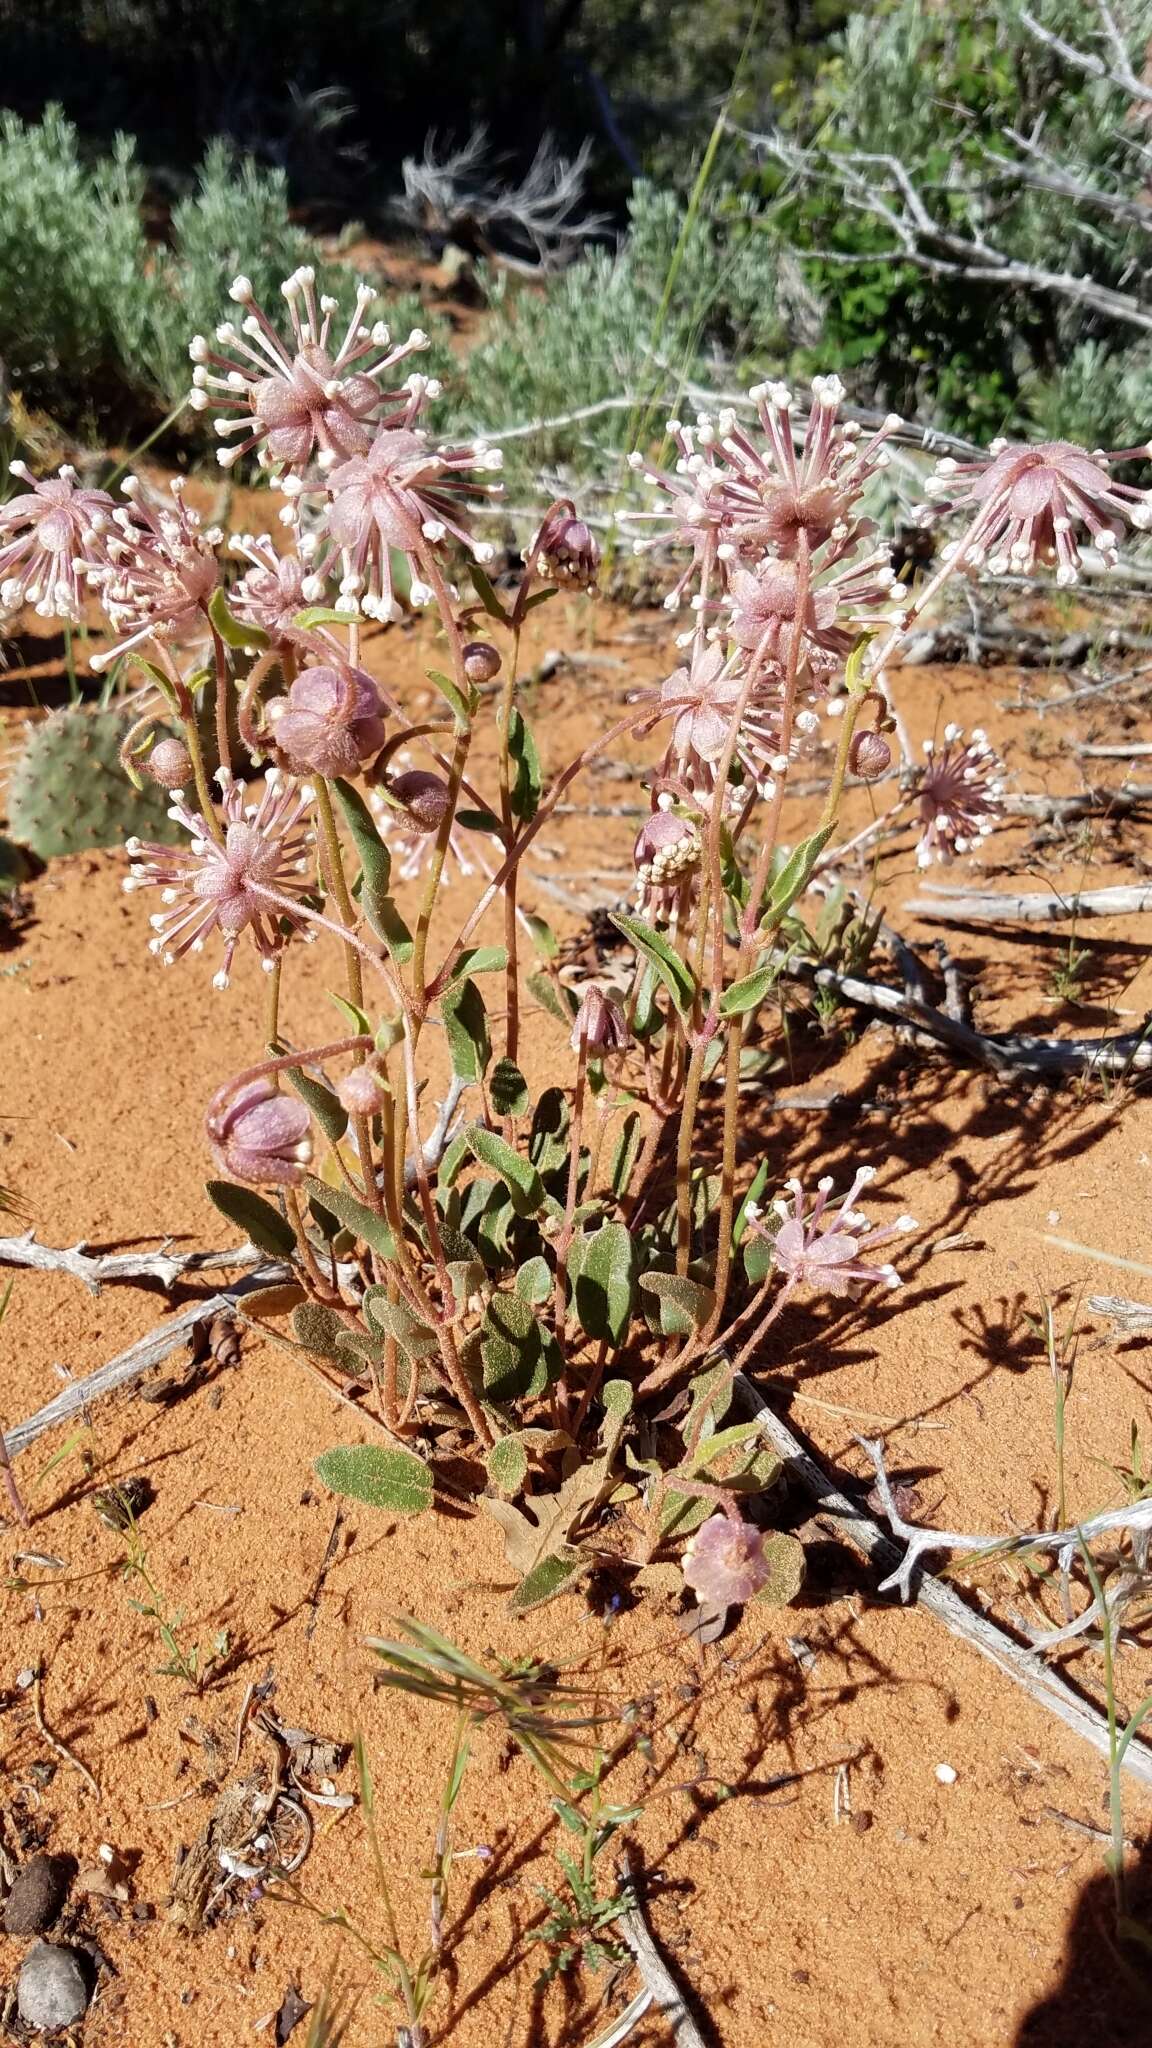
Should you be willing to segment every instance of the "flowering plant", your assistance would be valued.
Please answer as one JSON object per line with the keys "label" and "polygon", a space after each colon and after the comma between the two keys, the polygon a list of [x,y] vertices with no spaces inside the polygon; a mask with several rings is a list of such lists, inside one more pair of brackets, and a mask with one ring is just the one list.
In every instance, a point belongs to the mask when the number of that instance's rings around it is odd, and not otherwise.
{"label": "flowering plant", "polygon": [[[160,890],[152,948],[166,964],[208,950],[225,991],[238,948],[252,946],[268,978],[264,1055],[222,1083],[205,1113],[216,1203],[292,1273],[295,1343],[355,1394],[383,1440],[323,1456],[329,1484],[400,1511],[427,1505],[442,1454],[479,1453],[526,1607],[561,1590],[601,1555],[646,1568],[663,1542],[691,1536],[684,1578],[713,1610],[752,1596],[772,1577],[762,1537],[743,1512],[772,1476],[752,1423],[726,1421],[735,1379],[799,1288],[843,1295],[899,1282],[884,1250],[912,1218],[869,1224],[855,1206],[866,1172],[836,1201],[765,1161],[742,1187],[737,1139],[747,1037],[797,940],[796,902],[839,851],[832,844],[846,781],[888,774],[896,720],[885,666],[919,608],[968,563],[1017,568],[1043,556],[1073,576],[1081,530],[1110,561],[1123,523],[1148,524],[1150,493],[1112,484],[1106,458],[1060,444],[1005,450],[938,483],[971,523],[915,601],[899,585],[861,503],[899,421],[862,441],[834,377],[816,380],[802,436],[782,386],[754,391],[758,431],[726,412],[671,426],[672,470],[633,460],[654,488],[656,525],[686,557],[668,606],[688,614],[665,680],[545,780],[521,699],[519,648],[528,613],[553,592],[595,589],[599,544],[567,499],[548,508],[508,589],[493,588],[469,508],[497,488],[498,452],[481,441],[442,447],[426,425],[438,387],[408,367],[424,336],[395,345],[361,289],[345,333],[306,269],[286,281],[287,333],[235,282],[242,318],[193,341],[193,404],[216,413],[223,462],[252,450],[284,497],[283,537],[236,535],[242,574],[225,590],[218,532],[204,530],[178,490],[162,499],[130,478],[121,506],[63,472],[0,509],[4,601],[76,615],[85,586],[104,607],[118,652],[145,666],[156,694],[125,740],[124,768],[168,787],[182,846],[130,844],[130,890]],[[627,989],[567,989],[550,932],[518,902],[523,860],[581,771],[629,738],[650,743],[650,814],[635,840],[636,908],[613,919],[632,956]],[[952,728],[925,768],[905,757],[899,814],[919,815],[919,859],[952,858],[995,824],[1001,783],[991,747]],[[415,721],[362,663],[362,621],[393,622],[404,604],[433,612],[445,647],[440,715]],[[346,1032],[324,1044],[292,1047],[282,1036],[280,987],[298,946],[329,943],[344,966]],[[794,762],[826,730],[837,742],[822,818],[801,845],[782,845],[783,798]],[[534,1096],[522,1067],[527,1002],[562,1021],[572,1054],[571,1085]],[[434,1120],[424,1104],[429,1045],[446,1041],[454,1075]],[[471,910],[453,929],[443,902],[448,861],[477,878]],[[496,740],[493,787],[472,784],[472,741],[489,720]],[[702,1103],[719,1098],[719,1157],[700,1172]],[[394,851],[417,892],[411,923],[393,895]],[[633,1438],[632,1411],[659,1396],[660,1415]],[[215,760],[205,746],[200,699],[215,702]]]}

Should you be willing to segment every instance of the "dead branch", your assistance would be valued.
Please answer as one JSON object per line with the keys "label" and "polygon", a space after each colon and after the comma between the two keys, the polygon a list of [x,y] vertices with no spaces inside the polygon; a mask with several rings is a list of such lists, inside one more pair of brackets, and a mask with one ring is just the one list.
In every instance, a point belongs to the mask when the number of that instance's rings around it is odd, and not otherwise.
{"label": "dead branch", "polygon": [[[919,1576],[912,1600],[940,1621],[952,1634],[967,1642],[1105,1758],[1110,1756],[1109,1730],[1104,1715],[1036,1654],[1018,1643],[998,1625],[972,1610],[954,1589],[925,1572]],[[898,1548],[864,1509],[840,1492],[806,1447],[771,1408],[761,1393],[743,1374],[737,1374],[733,1391],[745,1412],[755,1418],[765,1436],[804,1491],[816,1501],[819,1521],[827,1523],[883,1572],[897,1568],[901,1560]],[[1143,1784],[1152,1789],[1152,1749],[1137,1737],[1126,1746],[1122,1767]]]}
{"label": "dead branch", "polygon": [[1152,910],[1152,887],[1117,887],[1065,895],[1037,893],[1004,896],[992,891],[966,893],[940,890],[910,901],[903,906],[907,912],[931,920],[947,922],[1000,922],[1037,923],[1072,920],[1092,916],[1132,915]]}
{"label": "dead branch", "polygon": [[1152,1039],[1146,1026],[1142,1032],[1083,1039],[1044,1038],[1025,1034],[984,1034],[956,1016],[951,1016],[911,994],[824,967],[810,975],[817,986],[832,988],[843,1001],[883,1018],[911,1027],[913,1032],[981,1066],[1001,1073],[1055,1078],[1092,1073],[1124,1074],[1152,1069]]}
{"label": "dead branch", "polygon": [[1110,759],[1142,759],[1152,756],[1152,742],[1134,742],[1125,744],[1095,744],[1081,743],[1077,745],[1076,752],[1083,757]]}
{"label": "dead branch", "polygon": [[952,221],[933,215],[907,164],[888,152],[808,150],[772,133],[754,134],[728,123],[731,131],[796,174],[817,180],[836,191],[846,208],[874,217],[890,231],[893,240],[886,250],[865,253],[824,248],[794,249],[793,255],[856,267],[900,261],[912,263],[930,275],[991,282],[1057,296],[1145,332],[1152,332],[1152,306],[1130,293],[1116,290],[1096,279],[1021,261],[989,242],[977,225],[960,234]]}
{"label": "dead branch", "polygon": [[[678,1985],[664,1961],[649,1930],[638,1902],[615,1923],[634,1957],[639,1971],[654,2003],[668,2024],[677,2048],[705,2048],[704,2039],[690,2013]],[[626,1852],[620,1862],[620,1875],[625,1883],[634,1883],[634,1872]]]}
{"label": "dead branch", "polygon": [[1125,41],[1105,0],[1097,0],[1097,11],[1105,37],[1111,48],[1113,62],[1109,64],[1096,54],[1079,48],[1046,27],[1024,8],[1020,8],[1020,22],[1032,36],[1085,75],[1110,84],[1143,105],[1152,105],[1152,88],[1135,74],[1130,61]]}
{"label": "dead branch", "polygon": [[281,1285],[293,1278],[291,1267],[269,1261],[224,1291],[197,1302],[139,1340],[135,1344],[82,1379],[71,1381],[60,1393],[31,1416],[8,1431],[4,1439],[8,1456],[15,1457],[51,1428],[70,1420],[100,1397],[135,1380],[160,1363],[189,1340],[197,1323],[233,1309],[246,1294],[270,1286]]}
{"label": "dead branch", "polygon": [[0,1239],[0,1263],[47,1271],[61,1271],[78,1279],[94,1295],[99,1295],[103,1284],[119,1281],[157,1280],[166,1290],[193,1273],[223,1268],[256,1266],[265,1256],[249,1243],[228,1251],[169,1253],[166,1248],[174,1240],[166,1238],[158,1252],[97,1255],[88,1255],[84,1239],[67,1248],[53,1248],[38,1243],[32,1229],[17,1237]]}

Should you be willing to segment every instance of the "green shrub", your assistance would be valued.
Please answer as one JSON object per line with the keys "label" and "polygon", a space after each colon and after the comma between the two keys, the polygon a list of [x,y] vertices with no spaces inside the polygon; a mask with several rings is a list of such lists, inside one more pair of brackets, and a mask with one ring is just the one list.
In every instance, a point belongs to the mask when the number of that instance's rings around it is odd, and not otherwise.
{"label": "green shrub", "polygon": [[[149,244],[143,222],[144,177],[129,138],[119,138],[111,156],[87,163],[74,130],[58,109],[49,109],[41,123],[27,125],[8,115],[0,123],[0,362],[26,405],[47,411],[68,429],[98,439],[147,430],[177,406],[189,387],[188,341],[194,332],[211,330],[228,311],[227,285],[242,269],[275,320],[281,281],[304,260],[316,264],[321,287],[352,303],[348,267],[324,262],[315,245],[290,219],[285,176],[238,158],[221,141],[209,145],[193,190],[173,208],[170,244]],[[396,332],[429,323],[413,295],[389,300],[383,311]],[[204,420],[188,411],[179,422],[182,435],[205,444]],[[445,351],[437,346],[428,367],[441,366]]]}
{"label": "green shrub", "polygon": [[630,200],[630,231],[617,253],[592,248],[541,292],[501,273],[491,280],[491,319],[485,336],[468,361],[465,411],[468,424],[491,430],[561,415],[621,394],[639,402],[508,446],[508,466],[572,463],[585,472],[628,444],[630,430],[650,397],[683,377],[708,376],[710,352],[742,356],[781,346],[783,339],[776,308],[776,265],[771,243],[760,233],[756,201],[725,191],[715,197],[685,238],[668,308],[662,300],[686,214],[678,195],[639,183]]}

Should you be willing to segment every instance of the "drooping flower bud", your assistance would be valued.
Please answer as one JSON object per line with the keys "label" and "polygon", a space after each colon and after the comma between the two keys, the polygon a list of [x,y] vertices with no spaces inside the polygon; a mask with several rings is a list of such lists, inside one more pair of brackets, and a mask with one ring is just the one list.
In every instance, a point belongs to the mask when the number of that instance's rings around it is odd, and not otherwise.
{"label": "drooping flower bud", "polygon": [[379,1077],[370,1066],[362,1064],[354,1068],[337,1082],[335,1092],[343,1108],[352,1116],[370,1116],[376,1114],[382,1106],[385,1092]]}
{"label": "drooping flower bud", "polygon": [[473,641],[464,646],[462,655],[464,671],[468,680],[476,686],[493,680],[499,673],[503,662],[498,649],[489,642]]}
{"label": "drooping flower bud", "polygon": [[215,1161],[224,1175],[257,1185],[298,1185],[312,1156],[309,1113],[303,1101],[280,1093],[272,1077],[264,1075],[242,1085],[231,1094],[228,1088],[218,1091],[208,1109],[204,1125]]}
{"label": "drooping flower bud", "polygon": [[703,1604],[718,1607],[739,1605],[753,1597],[767,1581],[769,1568],[765,1558],[762,1533],[754,1525],[717,1513],[704,1522],[691,1538],[682,1562],[684,1580]]}
{"label": "drooping flower bud", "polygon": [[182,740],[171,736],[158,741],[141,765],[154,782],[167,791],[183,790],[192,778],[193,766],[189,750]]}
{"label": "drooping flower bud", "polygon": [[404,771],[388,783],[388,792],[404,810],[408,819],[419,831],[429,833],[438,830],[450,806],[451,794],[447,782],[440,776],[430,771],[414,769]]}
{"label": "drooping flower bud", "polygon": [[601,560],[600,547],[587,524],[576,516],[571,500],[560,500],[547,513],[525,557],[528,567],[543,579],[571,589],[591,589],[595,587]]}
{"label": "drooping flower bud", "polygon": [[379,697],[373,679],[362,670],[323,666],[305,669],[292,684],[287,696],[269,705],[268,713],[276,743],[292,773],[342,777],[356,776],[364,761],[384,743],[385,729]]}
{"label": "drooping flower bud", "polygon": [[627,1043],[627,1027],[622,1009],[615,999],[592,985],[586,991],[576,1015],[571,1040],[572,1050],[579,1050],[582,1042],[590,1053],[596,1055],[618,1050]]}
{"label": "drooping flower bud", "polygon": [[892,750],[884,736],[876,731],[868,730],[854,734],[849,753],[849,769],[853,775],[866,782],[878,781],[889,771],[892,761]]}
{"label": "drooping flower bud", "polygon": [[700,835],[692,821],[662,807],[654,812],[642,828],[635,843],[634,856],[638,879],[643,887],[659,888],[674,885],[700,863],[702,849]]}

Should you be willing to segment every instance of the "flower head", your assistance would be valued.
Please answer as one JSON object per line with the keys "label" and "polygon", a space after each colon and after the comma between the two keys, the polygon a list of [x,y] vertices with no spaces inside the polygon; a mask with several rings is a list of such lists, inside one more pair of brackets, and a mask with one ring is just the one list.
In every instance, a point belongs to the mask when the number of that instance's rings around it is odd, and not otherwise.
{"label": "flower head", "polygon": [[[434,830],[400,799],[400,808],[394,798],[397,787],[410,787],[407,777],[423,777],[425,771],[413,768],[407,749],[394,756],[398,772],[388,778],[387,791],[371,788],[368,799],[372,813],[392,856],[397,879],[412,880],[424,872],[433,856],[435,844]],[[446,880],[451,878],[453,860],[462,878],[472,875],[475,869],[463,834],[454,829],[449,838],[444,871]]]}
{"label": "flower head", "polygon": [[674,896],[686,876],[698,870],[702,857],[702,843],[699,831],[692,819],[675,813],[671,794],[664,793],[657,800],[657,807],[640,830],[634,846],[634,857],[638,884],[646,900],[662,899],[668,891]]}
{"label": "flower head", "polygon": [[388,784],[388,792],[405,814],[416,832],[431,833],[438,830],[451,803],[451,791],[445,779],[432,771],[410,768],[391,778]]}
{"label": "flower head", "polygon": [[428,346],[428,337],[418,328],[403,343],[394,344],[384,323],[364,324],[364,314],[378,295],[368,283],[359,283],[351,319],[339,345],[331,337],[339,301],[324,294],[317,301],[314,269],[304,265],[280,286],[289,314],[290,337],[285,341],[255,301],[250,280],[239,276],[229,290],[235,304],[248,308],[239,328],[227,321],[215,330],[216,348],[203,336],[195,336],[188,350],[195,366],[190,403],[195,409],[216,411],[216,433],[230,444],[219,449],[218,460],[225,467],[256,447],[270,464],[298,473],[314,458],[335,462],[366,451],[372,438],[371,421],[403,404],[403,394],[382,387],[398,364]]}
{"label": "flower head", "polygon": [[971,463],[943,460],[927,488],[944,512],[971,511],[976,515],[962,545],[964,562],[976,566],[986,563],[994,574],[1031,572],[1037,560],[1056,563],[1056,582],[1068,585],[1076,582],[1080,566],[1080,535],[1085,531],[1107,562],[1114,562],[1122,532],[1128,525],[1142,532],[1152,528],[1152,492],[1115,482],[1109,474],[1109,463],[1149,457],[1152,444],[1104,455],[1062,440],[1032,445],[993,441],[987,457]]}
{"label": "flower head", "polygon": [[[665,426],[677,452],[672,470],[654,467],[638,451],[629,456],[629,466],[648,480],[659,494],[656,507],[646,511],[630,511],[620,516],[628,522],[649,521],[655,528],[650,538],[637,539],[633,545],[637,555],[668,542],[689,549],[692,557],[664,602],[666,610],[678,610],[688,584],[718,558],[732,513],[726,493],[727,471],[708,452],[714,437],[708,417],[701,414],[695,429],[673,418]],[[734,414],[721,415],[726,425],[734,423]]]}
{"label": "flower head", "polygon": [[420,379],[404,423],[380,429],[367,451],[336,466],[328,479],[331,503],[327,527],[343,558],[341,607],[387,621],[401,616],[393,586],[391,555],[396,552],[406,558],[412,575],[411,600],[415,604],[427,603],[433,594],[422,578],[423,560],[450,537],[468,550],[479,563],[492,559],[492,546],[474,540],[463,523],[458,499],[499,488],[478,482],[475,472],[500,468],[500,453],[479,443],[439,448],[413,423],[426,396],[439,390]]}
{"label": "flower head", "polygon": [[64,464],[54,478],[36,481],[23,461],[12,461],[9,471],[31,487],[0,505],[0,612],[9,613],[29,602],[40,617],[57,616],[74,622],[82,617],[82,577],[93,563],[102,558],[103,539],[114,504],[107,492],[77,488],[75,469]]}
{"label": "flower head", "polygon": [[600,546],[586,523],[578,517],[571,500],[559,500],[550,508],[524,556],[527,566],[544,580],[575,590],[595,589],[601,557]]}
{"label": "flower head", "polygon": [[921,868],[930,866],[934,860],[944,863],[965,852],[994,829],[1002,808],[1003,764],[982,729],[976,728],[966,742],[961,728],[953,724],[944,728],[944,746],[938,753],[931,739],[924,743],[926,762],[916,793],[921,827],[916,859]]}
{"label": "flower head", "polygon": [[223,1174],[258,1185],[298,1185],[312,1156],[309,1112],[301,1099],[281,1095],[272,1077],[265,1075],[239,1085],[230,1082],[213,1097],[205,1117],[205,1128],[215,1162]]}
{"label": "flower head", "polygon": [[684,782],[692,789],[712,789],[716,767],[724,753],[733,724],[742,702],[735,756],[760,788],[768,788],[771,775],[785,771],[788,763],[782,753],[782,718],[778,671],[760,668],[748,689],[748,659],[741,648],[729,657],[718,643],[702,646],[696,643],[688,664],[675,670],[661,685],[660,702],[673,719],[670,750]]}
{"label": "flower head", "polygon": [[[820,1179],[810,1206],[800,1181],[794,1177],[785,1183],[792,1201],[779,1198],[772,1205],[781,1219],[773,1240],[775,1267],[791,1287],[801,1283],[836,1296],[850,1295],[860,1286],[882,1280],[890,1289],[902,1284],[891,1263],[873,1264],[861,1255],[916,1227],[914,1218],[902,1216],[893,1224],[870,1229],[864,1216],[853,1206],[862,1188],[874,1179],[874,1168],[860,1168],[837,1210],[829,1207],[834,1182],[827,1176]],[[767,1236],[759,1220],[759,1211],[746,1211],[756,1234]]]}
{"label": "flower head", "polygon": [[782,668],[796,655],[810,676],[823,680],[838,670],[854,645],[861,629],[876,622],[871,608],[888,601],[895,578],[884,549],[861,560],[846,564],[810,585],[801,617],[798,569],[793,561],[769,557],[753,569],[737,569],[732,575],[729,592],[731,637],[737,645]]}
{"label": "flower head", "polygon": [[328,778],[356,776],[367,758],[380,749],[386,737],[380,697],[373,679],[362,669],[324,665],[304,669],[291,684],[287,696],[273,701],[268,707],[268,718],[278,751],[293,774],[317,774]]}
{"label": "flower head", "polygon": [[723,495],[727,539],[742,553],[768,550],[785,559],[795,556],[803,534],[810,551],[827,548],[826,563],[848,550],[867,529],[857,516],[857,505],[868,479],[887,466],[890,458],[885,443],[902,422],[891,414],[863,446],[858,425],[837,419],[845,390],[836,376],[814,377],[802,446],[796,450],[792,392],[781,384],[763,384],[748,393],[757,406],[765,446],[729,415],[722,420],[718,453],[728,467]]}
{"label": "flower head", "polygon": [[312,866],[306,822],[313,793],[306,785],[287,785],[272,768],[258,803],[246,804],[243,786],[229,782],[222,801],[223,844],[213,837],[203,816],[190,810],[177,791],[169,814],[190,832],[190,845],[184,850],[130,839],[126,844],[133,864],[124,889],[160,886],[167,909],[150,918],[155,934],[149,946],[167,966],[189,951],[200,952],[212,936],[224,941],[224,963],[214,979],[215,988],[227,987],[236,944],[247,929],[265,968],[271,969],[285,943],[284,924],[291,933],[305,926],[295,900],[305,895]]}
{"label": "flower head", "polygon": [[325,585],[323,570],[312,569],[299,553],[278,553],[270,535],[232,535],[232,547],[249,565],[229,595],[230,608],[238,620],[263,632],[275,647],[312,646],[315,636],[295,624],[298,614],[309,606],[324,601]]}
{"label": "flower head", "polygon": [[694,1533],[684,1553],[682,1564],[684,1579],[701,1602],[709,1606],[726,1607],[747,1602],[763,1587],[769,1575],[761,1531],[751,1524],[719,1513],[710,1516]]}
{"label": "flower head", "polygon": [[167,499],[148,497],[135,477],[128,477],[121,487],[130,504],[115,508],[105,538],[104,558],[85,570],[118,639],[115,647],[90,659],[93,669],[105,669],[118,657],[158,633],[180,636],[203,624],[219,575],[215,550],[224,536],[219,528],[202,529],[199,515],[183,501],[183,478],[173,478]]}
{"label": "flower head", "polygon": [[572,1050],[579,1051],[583,1045],[594,1057],[619,1050],[627,1043],[628,1033],[624,1014],[618,1002],[609,994],[594,985],[586,989],[576,1014],[571,1039]]}

